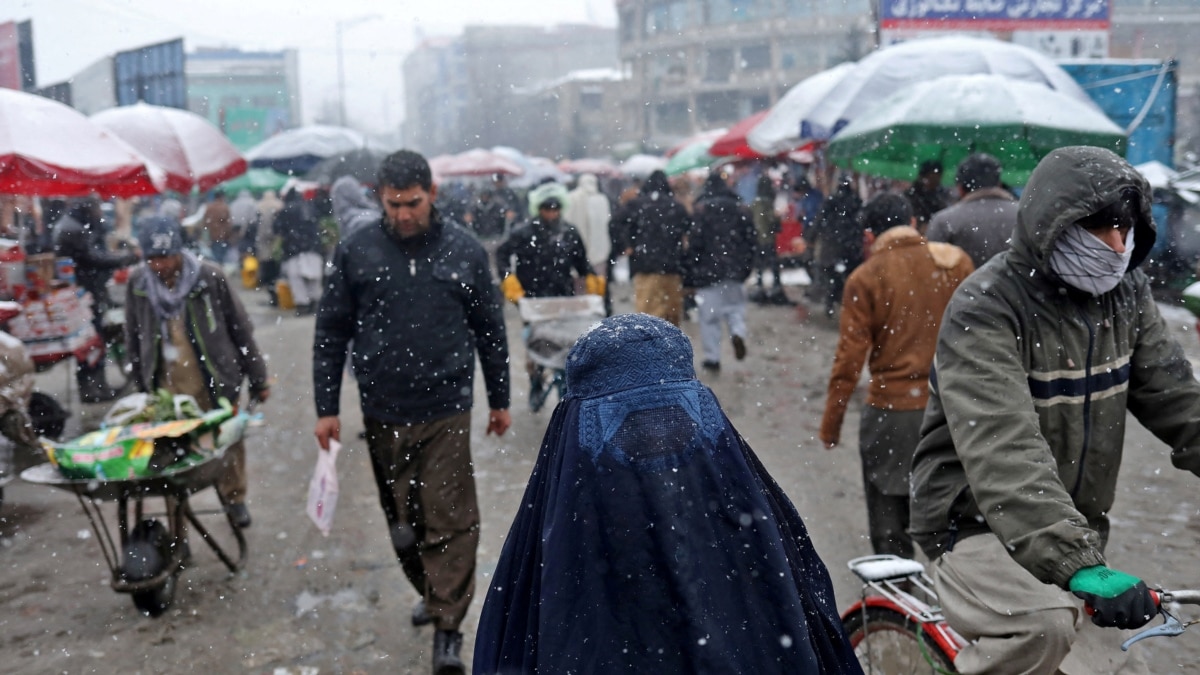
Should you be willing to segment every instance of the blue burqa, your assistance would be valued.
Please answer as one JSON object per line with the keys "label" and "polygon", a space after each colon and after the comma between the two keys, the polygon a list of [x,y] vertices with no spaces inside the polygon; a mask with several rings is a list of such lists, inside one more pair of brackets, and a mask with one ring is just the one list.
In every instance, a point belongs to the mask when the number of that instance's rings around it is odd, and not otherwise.
{"label": "blue burqa", "polygon": [[861,673],[837,614],[831,581],[796,510],[728,420],[710,390],[696,380],[689,339],[672,324],[640,313],[609,317],[579,339],[567,358],[567,395],[554,412],[528,486],[491,581],[476,637],[473,672],[487,674],[652,673],[771,673],[808,674]]}

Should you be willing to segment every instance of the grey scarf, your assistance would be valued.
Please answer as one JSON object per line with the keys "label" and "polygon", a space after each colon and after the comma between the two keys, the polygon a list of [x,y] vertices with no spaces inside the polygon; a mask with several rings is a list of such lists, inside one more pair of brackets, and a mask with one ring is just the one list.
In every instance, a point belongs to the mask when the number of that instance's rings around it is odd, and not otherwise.
{"label": "grey scarf", "polygon": [[1119,253],[1077,224],[1071,224],[1060,235],[1050,256],[1049,266],[1068,285],[1095,296],[1104,294],[1116,287],[1128,269],[1134,247],[1134,231],[1131,227],[1126,237],[1124,253]]}
{"label": "grey scarf", "polygon": [[199,278],[200,262],[191,252],[184,250],[182,254],[182,268],[174,289],[169,287],[151,270],[147,269],[142,278],[144,287],[155,315],[160,321],[164,322],[178,315],[183,308],[186,299],[195,286]]}

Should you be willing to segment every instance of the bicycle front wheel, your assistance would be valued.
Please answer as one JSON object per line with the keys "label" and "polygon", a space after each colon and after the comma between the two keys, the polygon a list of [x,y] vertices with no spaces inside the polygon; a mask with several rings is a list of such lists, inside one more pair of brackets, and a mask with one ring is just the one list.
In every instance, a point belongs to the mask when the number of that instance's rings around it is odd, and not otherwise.
{"label": "bicycle front wheel", "polygon": [[923,631],[920,624],[899,611],[884,607],[867,607],[847,614],[843,619],[843,624],[855,653],[865,673],[886,675],[951,674],[955,673],[952,660],[936,642]]}

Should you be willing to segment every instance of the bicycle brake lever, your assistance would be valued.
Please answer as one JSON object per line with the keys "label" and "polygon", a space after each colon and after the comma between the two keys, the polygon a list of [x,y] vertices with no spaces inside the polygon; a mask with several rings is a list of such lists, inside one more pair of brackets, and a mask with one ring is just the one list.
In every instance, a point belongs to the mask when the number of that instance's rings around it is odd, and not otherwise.
{"label": "bicycle brake lever", "polygon": [[1162,607],[1158,610],[1164,619],[1164,623],[1142,631],[1131,637],[1122,643],[1121,647],[1122,651],[1128,651],[1129,647],[1135,643],[1148,638],[1162,636],[1173,637],[1181,634],[1186,630],[1186,625],[1181,622]]}

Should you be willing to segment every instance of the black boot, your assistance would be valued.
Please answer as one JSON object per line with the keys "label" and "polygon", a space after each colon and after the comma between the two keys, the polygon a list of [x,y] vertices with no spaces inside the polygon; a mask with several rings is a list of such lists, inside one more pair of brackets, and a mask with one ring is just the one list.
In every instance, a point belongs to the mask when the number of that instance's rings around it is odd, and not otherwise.
{"label": "black boot", "polygon": [[120,392],[108,386],[106,380],[104,362],[100,361],[95,365],[89,365],[84,362],[77,362],[76,374],[80,395],[80,402],[85,403],[98,403],[114,400]]}
{"label": "black boot", "polygon": [[463,638],[462,632],[438,629],[435,633],[434,637],[433,658],[432,662],[434,675],[465,675],[465,666],[460,656]]}

